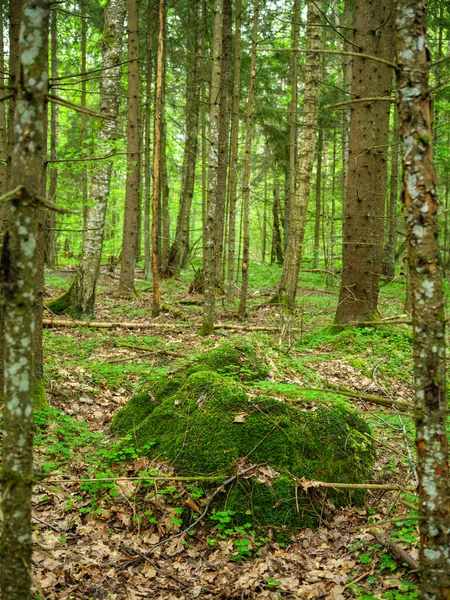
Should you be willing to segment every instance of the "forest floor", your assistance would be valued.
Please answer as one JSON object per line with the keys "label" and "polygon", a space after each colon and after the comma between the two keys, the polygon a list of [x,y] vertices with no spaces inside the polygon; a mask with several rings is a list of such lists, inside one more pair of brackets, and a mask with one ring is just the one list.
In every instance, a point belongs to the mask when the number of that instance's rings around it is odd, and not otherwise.
{"label": "forest floor", "polygon": [[[162,300],[176,308],[151,321],[151,283],[139,281],[137,298],[128,302],[114,295],[118,281],[106,273],[102,274],[96,321],[123,323],[108,329],[81,327],[57,327],[44,329],[45,377],[50,409],[37,415],[36,468],[48,477],[35,487],[33,503],[35,545],[34,564],[35,599],[154,599],[328,598],[336,600],[347,598],[417,599],[418,574],[373,535],[375,528],[417,560],[417,522],[414,502],[415,475],[410,458],[414,457],[413,424],[409,412],[382,407],[361,399],[344,398],[371,425],[378,452],[373,483],[399,485],[399,491],[368,490],[365,507],[335,508],[325,499],[318,529],[299,530],[283,542],[273,540],[272,532],[229,526],[225,530],[209,511],[200,524],[181,537],[159,544],[182,529],[180,514],[205,503],[201,488],[178,481],[158,482],[158,490],[153,494],[155,483],[142,481],[142,473],[171,474],[167,466],[138,455],[130,448],[126,462],[111,462],[111,435],[109,427],[114,414],[138,390],[201,350],[209,349],[224,341],[245,340],[263,348],[271,379],[258,387],[287,402],[293,389],[312,388],[302,394],[309,409],[324,399],[344,401],[341,395],[319,391],[330,384],[343,385],[360,394],[373,394],[412,403],[413,398],[411,332],[408,324],[348,330],[332,336],[326,329],[334,314],[339,288],[325,285],[325,274],[302,272],[296,312],[286,313],[265,303],[278,277],[278,267],[260,266],[254,269],[248,317],[244,324],[235,317],[236,307],[224,300],[218,301],[220,323],[247,326],[247,330],[221,329],[207,339],[198,336],[201,319],[201,297],[187,294],[192,272],[180,279],[163,282]],[[399,282],[383,285],[380,306],[383,318],[403,315],[403,284]],[[46,299],[54,297],[68,285],[73,272],[68,269],[47,273]],[[142,328],[127,329],[126,322],[142,322]],[[259,327],[280,328],[266,331],[251,329]]]}

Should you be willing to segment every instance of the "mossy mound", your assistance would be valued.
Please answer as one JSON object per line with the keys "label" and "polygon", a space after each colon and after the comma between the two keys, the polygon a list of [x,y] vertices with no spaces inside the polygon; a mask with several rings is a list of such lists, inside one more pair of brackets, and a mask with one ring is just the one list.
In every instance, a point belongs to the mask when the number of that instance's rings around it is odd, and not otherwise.
{"label": "mossy mound", "polygon": [[[256,523],[278,527],[289,526],[313,525],[317,518],[317,507],[296,487],[294,478],[302,478],[341,482],[363,483],[370,480],[375,457],[374,445],[367,435],[371,431],[366,423],[354,413],[343,408],[320,407],[313,411],[305,411],[268,397],[248,398],[243,389],[232,379],[207,370],[192,373],[169,391],[167,379],[154,396],[153,400],[134,397],[126,407],[115,416],[113,429],[118,430],[120,425],[126,433],[131,433],[136,447],[150,456],[163,458],[173,465],[176,472],[182,475],[234,474],[241,464],[255,464],[269,466],[276,474],[263,483],[256,478],[239,480],[222,495],[222,507],[235,511],[237,520],[248,519],[249,511]],[[364,502],[364,492],[331,491],[327,494],[336,504],[359,503]],[[132,407],[136,408],[135,420],[130,418]],[[143,419],[145,408],[148,415]]]}
{"label": "mossy mound", "polygon": [[223,344],[215,348],[203,353],[186,367],[171,376],[161,377],[151,388],[143,391],[131,398],[127,405],[118,411],[114,417],[111,427],[113,431],[119,433],[132,431],[164,400],[177,392],[192,374],[207,371],[211,371],[244,381],[259,380],[264,379],[268,373],[268,368],[263,364],[254,347],[248,344]]}

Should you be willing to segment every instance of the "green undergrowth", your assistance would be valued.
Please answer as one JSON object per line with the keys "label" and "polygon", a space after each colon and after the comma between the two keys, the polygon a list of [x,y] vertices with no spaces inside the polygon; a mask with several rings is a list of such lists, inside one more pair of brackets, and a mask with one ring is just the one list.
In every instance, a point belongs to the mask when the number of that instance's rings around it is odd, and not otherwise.
{"label": "green undergrowth", "polygon": [[[303,410],[267,396],[248,397],[244,384],[247,378],[260,378],[266,369],[250,359],[257,357],[252,346],[231,346],[227,344],[199,356],[190,366],[170,377],[163,377],[147,391],[135,396],[115,416],[112,426],[113,432],[127,434],[122,444],[128,447],[131,441],[137,451],[169,462],[178,474],[194,476],[232,475],[244,464],[266,465],[270,474],[264,482],[255,477],[238,480],[218,502],[218,510],[233,510],[238,524],[250,512],[255,523],[280,528],[314,524],[317,520],[317,508],[295,483],[300,478],[347,482],[365,482],[370,480],[375,454],[369,427],[356,413],[341,405],[332,407],[324,406]],[[330,491],[328,495],[336,504],[363,503],[364,492]]]}
{"label": "green undergrowth", "polygon": [[311,351],[324,352],[331,356],[345,360],[354,367],[362,369],[368,376],[372,375],[374,369],[381,375],[408,384],[412,383],[413,354],[412,349],[412,332],[410,328],[392,325],[381,328],[354,328],[345,330],[338,333],[333,333],[327,328],[306,335],[294,345],[299,352],[307,350]]}

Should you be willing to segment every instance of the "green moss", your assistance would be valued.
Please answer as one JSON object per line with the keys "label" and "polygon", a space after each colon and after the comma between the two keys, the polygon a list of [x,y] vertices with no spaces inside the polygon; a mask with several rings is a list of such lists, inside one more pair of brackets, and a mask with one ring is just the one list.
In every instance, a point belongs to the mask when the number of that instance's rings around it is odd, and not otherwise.
{"label": "green moss", "polygon": [[267,376],[269,369],[263,364],[254,347],[249,344],[242,343],[237,345],[227,344],[223,344],[199,356],[195,362],[186,372],[187,375],[203,370],[213,371],[221,374],[237,376],[242,380],[252,380],[263,379]]}
{"label": "green moss", "polygon": [[75,278],[70,285],[66,292],[54,299],[45,304],[45,307],[53,313],[58,315],[62,314],[67,313],[70,307],[71,297],[75,281]]}
{"label": "green moss", "polygon": [[34,383],[33,392],[33,401],[35,410],[44,410],[49,406],[47,397],[43,378],[38,378],[40,379],[35,379]]}
{"label": "green moss", "polygon": [[[222,497],[222,505],[235,511],[238,519],[245,518],[246,511],[250,511],[258,522],[274,526],[288,526],[311,525],[315,518],[310,500],[298,490],[292,477],[330,481],[360,483],[370,481],[375,455],[373,443],[367,435],[371,431],[366,423],[353,412],[343,407],[320,407],[314,411],[304,411],[274,399],[260,396],[250,400],[243,389],[232,379],[211,371],[204,370],[192,373],[184,379],[180,375],[176,381],[164,380],[159,384],[158,399],[159,404],[148,407],[148,415],[138,427],[131,427],[137,448],[142,452],[147,445],[148,455],[162,457],[173,465],[177,473],[185,475],[231,474],[236,472],[241,464],[255,463],[269,466],[279,474],[270,481],[263,483],[255,479],[240,481]],[[328,494],[336,504],[359,503],[364,502],[364,492],[334,491],[330,490]],[[129,402],[137,411],[146,406],[142,399],[136,397]],[[130,419],[121,418],[121,424],[130,423]]]}
{"label": "green moss", "polygon": [[121,433],[134,431],[152,411],[156,405],[156,400],[147,390],[132,397],[123,409],[119,410],[115,415],[111,424],[111,428],[113,432]]}

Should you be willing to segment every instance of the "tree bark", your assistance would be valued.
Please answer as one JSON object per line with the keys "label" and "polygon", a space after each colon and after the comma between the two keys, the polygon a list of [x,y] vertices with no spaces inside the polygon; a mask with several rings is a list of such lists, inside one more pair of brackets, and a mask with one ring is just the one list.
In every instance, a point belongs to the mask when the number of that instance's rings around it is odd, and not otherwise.
{"label": "tree bark", "polygon": [[164,0],[159,0],[158,41],[156,73],[155,104],[154,131],[153,162],[153,183],[152,206],[152,266],[153,288],[152,315],[154,317],[158,316],[160,311],[159,275],[158,256],[158,240],[159,236],[158,225],[159,218],[158,211],[161,172],[160,165],[160,154],[162,126],[162,95],[163,73],[164,43],[164,23],[165,19],[164,14],[165,10],[164,5]]}
{"label": "tree bark", "polygon": [[216,261],[217,227],[217,217],[218,205],[217,198],[219,153],[220,90],[221,86],[222,56],[223,0],[215,0],[214,11],[213,35],[211,49],[211,69],[209,135],[209,153],[208,190],[206,212],[204,220],[204,250],[203,254],[204,288],[204,305],[202,326],[200,331],[200,335],[208,335],[214,333],[215,307]]}
{"label": "tree bark", "polygon": [[314,259],[313,268],[317,269],[319,266],[320,242],[320,229],[321,221],[322,201],[321,197],[322,193],[322,164],[323,142],[323,124],[319,122],[319,128],[317,146],[316,178],[315,187],[315,220],[314,243]]}
{"label": "tree bark", "polygon": [[139,62],[139,0],[128,0],[128,97],[127,120],[127,166],[126,191],[122,245],[121,264],[119,287],[119,294],[128,295],[134,293],[134,282],[136,255],[136,249],[138,238],[138,222],[140,206],[139,190],[140,186],[140,134],[139,123],[140,101]]}
{"label": "tree bark", "polygon": [[397,70],[397,99],[399,114],[403,169],[402,201],[405,217],[413,307],[413,329],[417,466],[419,481],[420,580],[421,597],[427,600],[442,600],[450,597],[450,500],[447,433],[447,414],[445,342],[445,316],[441,268],[439,260],[437,203],[436,194],[437,184],[432,155],[431,103],[428,86],[427,44],[425,22],[425,1],[399,0],[396,5],[395,24],[395,39]]}
{"label": "tree bark", "polygon": [[273,177],[273,202],[272,206],[273,226],[271,258],[271,265],[275,262],[280,265],[283,264],[283,255],[279,213],[280,207],[278,175],[274,168]]}
{"label": "tree bark", "polygon": [[254,92],[256,73],[256,60],[258,36],[259,0],[254,0],[254,6],[251,59],[250,72],[250,81],[248,95],[247,117],[246,124],[246,136],[244,166],[243,184],[242,188],[243,208],[243,245],[241,290],[239,310],[239,317],[244,318],[246,314],[246,308],[248,288],[248,273],[250,258],[250,183],[251,157],[253,128]]}
{"label": "tree bark", "polygon": [[223,282],[223,252],[225,209],[226,190],[229,155],[230,104],[231,74],[232,25],[232,0],[223,0],[222,44],[220,98],[219,139],[218,169],[216,195],[216,253],[215,261],[216,277],[216,282],[220,284]]}
{"label": "tree bark", "polygon": [[[50,267],[56,266],[56,220],[54,211],[47,211],[46,218],[45,245],[45,254],[46,264]],[[51,45],[51,76],[54,81],[58,76],[58,53],[57,30],[57,11],[55,7],[51,12],[50,21]],[[50,110],[50,160],[56,161],[57,157],[56,153],[58,138],[58,105],[51,103]],[[53,162],[50,171],[49,200],[56,203],[56,199],[58,170]],[[46,148],[44,154],[46,159]]]}
{"label": "tree bark", "polygon": [[398,128],[398,111],[395,107],[394,116],[394,126],[391,138],[392,142],[391,163],[389,193],[387,216],[386,239],[384,248],[383,265],[383,274],[391,279],[395,277],[395,257],[397,230],[397,213],[398,191],[398,173],[399,151]]}
{"label": "tree bark", "polygon": [[188,50],[186,62],[187,73],[186,78],[186,139],[184,149],[181,191],[175,238],[170,250],[168,262],[168,270],[167,275],[172,276],[177,274],[186,263],[189,252],[189,232],[191,207],[194,189],[198,142],[199,110],[200,102],[201,64],[201,42],[204,35],[201,16],[201,5],[200,0],[194,0],[188,14],[186,25]]}
{"label": "tree bark", "polygon": [[144,241],[144,279],[149,280],[152,272],[151,243],[151,182],[151,117],[152,95],[153,48],[153,29],[154,13],[151,0],[148,0],[147,13],[146,64],[146,90],[145,117],[144,140]]}
{"label": "tree bark", "polygon": [[234,279],[236,235],[236,220],[237,190],[238,170],[237,166],[238,156],[239,122],[240,92],[241,39],[242,9],[242,0],[236,0],[235,13],[234,65],[231,117],[230,148],[230,164],[229,169],[228,192],[229,213],[228,218],[228,246],[227,269],[227,295],[229,299],[233,299],[235,290]]}
{"label": "tree bark", "polygon": [[[389,103],[380,102],[356,103],[351,105],[349,162],[347,193],[344,206],[343,243],[343,263],[340,296],[334,323],[341,325],[357,321],[368,321],[376,317],[381,269],[383,228],[387,166],[387,152],[389,125]],[[354,43],[365,53],[387,60],[392,58],[392,0],[377,2],[373,0],[355,0]],[[351,90],[353,99],[372,97],[390,96],[392,87],[392,69],[386,65],[364,58],[354,58]]]}
{"label": "tree bark", "polygon": [[295,199],[296,166],[297,154],[298,128],[297,122],[298,102],[298,54],[294,49],[298,49],[299,39],[300,0],[294,0],[292,30],[292,46],[294,50],[291,57],[290,72],[291,101],[289,105],[289,157],[287,202],[285,203],[284,234],[287,241],[289,226],[289,215],[291,207],[294,205]]}
{"label": "tree bark", "polygon": [[[62,309],[73,317],[88,319],[94,317],[96,287],[99,273],[102,251],[107,203],[110,189],[112,162],[108,160],[102,160],[98,164],[91,178],[90,199],[92,205],[87,209],[82,248],[82,257],[77,274],[67,293],[66,300],[61,302]],[[117,117],[119,112],[123,29],[125,13],[125,0],[110,0],[105,7],[102,52],[103,71],[101,73],[100,96],[100,112],[109,117],[101,121],[99,130],[97,151],[102,155],[113,152],[117,135]]]}
{"label": "tree bark", "polygon": [[277,302],[294,306],[301,260],[303,243],[306,224],[306,215],[309,202],[312,171],[316,145],[318,117],[318,103],[319,83],[317,76],[320,72],[321,57],[315,50],[320,50],[321,42],[320,22],[321,14],[318,4],[313,0],[309,0],[307,16],[307,50],[304,80],[304,102],[302,122],[302,135],[298,153],[295,200],[290,212],[289,221],[289,231],[281,279],[275,298]]}
{"label": "tree bark", "polygon": [[1,265],[1,277],[5,306],[5,354],[4,361],[5,383],[4,434],[2,469],[2,533],[0,581],[2,600],[26,600],[30,599],[32,542],[31,535],[31,495],[32,491],[33,407],[35,318],[37,303],[36,291],[38,230],[37,201],[40,189],[45,101],[48,84],[47,61],[48,26],[50,7],[50,0],[25,0],[19,52],[20,59],[20,76],[17,80],[14,126],[14,140],[9,184],[14,188],[22,186],[11,202],[7,235]]}

